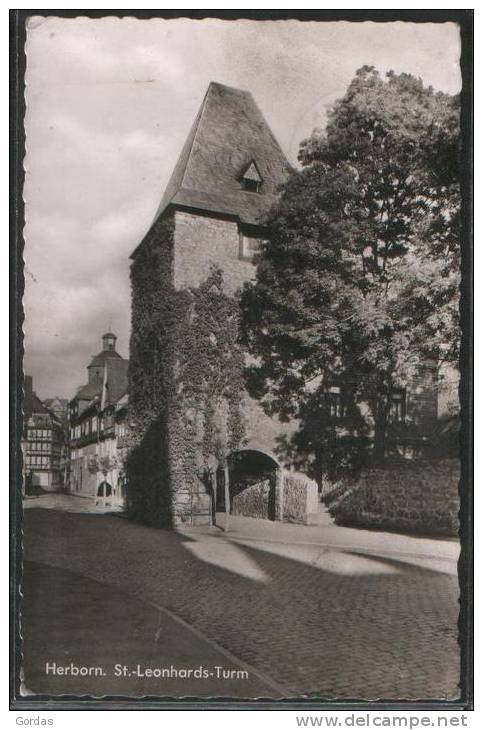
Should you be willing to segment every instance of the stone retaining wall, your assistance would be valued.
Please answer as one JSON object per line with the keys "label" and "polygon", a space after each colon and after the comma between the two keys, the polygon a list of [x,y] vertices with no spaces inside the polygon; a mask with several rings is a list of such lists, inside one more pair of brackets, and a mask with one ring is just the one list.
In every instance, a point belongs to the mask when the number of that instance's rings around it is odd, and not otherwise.
{"label": "stone retaining wall", "polygon": [[232,498],[231,514],[264,519],[269,519],[269,509],[270,481],[267,479],[247,487]]}
{"label": "stone retaining wall", "polygon": [[399,530],[411,532],[454,536],[458,534],[459,526],[458,514],[459,508],[459,499],[458,490],[460,471],[459,460],[405,462],[382,468],[374,468],[362,475],[358,483],[349,487],[329,508],[337,524],[349,526]]}
{"label": "stone retaining wall", "polygon": [[[285,472],[278,470],[275,485],[271,485],[269,479],[258,482],[247,487],[232,497],[232,503],[231,508],[232,514],[263,519],[272,519],[289,522],[308,524],[309,515],[316,513],[318,508],[318,499],[317,484],[304,475]],[[271,505],[273,499],[275,504]]]}
{"label": "stone retaining wall", "polygon": [[318,493],[317,484],[306,476],[301,474],[285,473],[283,480],[283,520],[287,522],[291,522],[307,524],[309,515],[317,512],[318,506]]}

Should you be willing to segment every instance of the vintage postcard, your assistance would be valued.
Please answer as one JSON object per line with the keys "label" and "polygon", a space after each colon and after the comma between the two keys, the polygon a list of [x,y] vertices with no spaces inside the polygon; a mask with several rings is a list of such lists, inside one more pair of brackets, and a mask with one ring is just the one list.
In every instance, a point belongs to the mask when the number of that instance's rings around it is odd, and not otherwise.
{"label": "vintage postcard", "polygon": [[465,108],[462,25],[456,20],[348,20],[284,18],[94,17],[45,11],[25,17],[23,300],[22,418],[17,492],[24,508],[17,527],[22,550],[17,589],[19,651],[16,701],[181,700],[340,703],[467,703],[467,588],[457,564],[467,576],[468,542],[463,552],[470,490],[466,443],[469,364],[461,346],[466,316],[461,294],[469,248],[464,203],[469,155],[464,135]]}

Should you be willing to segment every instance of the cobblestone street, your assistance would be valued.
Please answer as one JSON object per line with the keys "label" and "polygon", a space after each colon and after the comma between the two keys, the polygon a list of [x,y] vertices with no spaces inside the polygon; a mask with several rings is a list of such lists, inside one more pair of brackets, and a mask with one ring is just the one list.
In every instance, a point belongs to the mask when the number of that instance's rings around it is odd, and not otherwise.
{"label": "cobblestone street", "polygon": [[[226,651],[269,680],[262,694],[277,686],[285,696],[355,699],[458,699],[459,651],[457,640],[458,584],[455,569],[458,545],[449,541],[417,540],[379,532],[364,542],[364,532],[331,526],[322,534],[321,529],[251,521],[238,523],[232,532],[225,533],[215,528],[182,533],[171,533],[132,524],[119,515],[82,514],[52,509],[38,509],[32,503],[24,518],[25,558],[33,563],[25,599],[31,614],[48,610],[48,606],[34,606],[36,580],[45,582],[42,571],[47,566],[111,587],[128,601],[167,609],[188,624],[211,645]],[[126,610],[119,646],[132,632],[129,622],[130,610]],[[132,656],[136,663],[155,659],[154,627],[150,657]],[[253,684],[241,690],[238,696],[253,696]],[[64,661],[69,658],[69,645],[63,635]],[[70,613],[70,626],[75,625],[75,601]],[[112,686],[104,692],[119,695],[119,687]],[[151,692],[160,696],[163,690],[153,685]],[[147,644],[139,641],[140,653]],[[53,601],[57,589],[52,585]]]}

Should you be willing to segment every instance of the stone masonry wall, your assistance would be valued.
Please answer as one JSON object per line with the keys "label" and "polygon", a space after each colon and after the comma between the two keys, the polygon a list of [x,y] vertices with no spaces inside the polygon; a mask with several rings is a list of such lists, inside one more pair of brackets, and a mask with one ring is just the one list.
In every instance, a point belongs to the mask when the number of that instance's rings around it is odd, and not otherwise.
{"label": "stone masonry wall", "polygon": [[459,499],[458,490],[460,471],[459,460],[447,460],[442,461],[406,462],[385,468],[373,468],[362,476],[358,483],[348,488],[330,507],[330,511],[337,524],[372,528],[389,529],[421,533],[447,535],[457,535],[459,528],[458,512],[459,508]]}
{"label": "stone masonry wall", "polygon": [[[174,284],[176,289],[198,286],[208,275],[212,264],[218,266],[223,272],[224,289],[228,295],[233,295],[248,281],[254,278],[256,269],[250,261],[240,260],[240,243],[238,225],[235,221],[218,219],[177,210],[175,214],[174,253]],[[283,423],[266,415],[258,402],[245,393],[243,404],[243,412],[246,423],[247,446],[262,449],[273,454],[277,451],[278,437],[282,435],[290,436],[296,430],[296,422]]]}
{"label": "stone masonry wall", "polygon": [[289,438],[295,431],[298,425],[298,421],[294,418],[290,423],[281,422],[276,416],[272,418],[266,414],[260,404],[245,392],[243,403],[243,410],[246,426],[246,435],[247,439],[246,448],[251,448],[260,449],[276,456],[279,462],[284,466],[284,455],[278,452],[279,438],[283,436]]}
{"label": "stone masonry wall", "polygon": [[174,285],[176,290],[199,285],[209,275],[210,265],[216,265],[223,271],[224,285],[227,294],[232,295],[247,281],[255,276],[255,267],[251,262],[239,259],[240,243],[238,225],[235,221],[224,220],[176,210],[175,217],[174,262]]}
{"label": "stone masonry wall", "polygon": [[287,522],[302,523],[307,525],[309,515],[317,512],[318,504],[318,491],[316,482],[301,474],[294,474],[285,472],[283,480],[283,520]]}
{"label": "stone masonry wall", "polygon": [[307,524],[309,515],[317,512],[318,502],[317,484],[304,475],[300,474],[285,472],[279,468],[275,488],[275,515],[270,515],[270,493],[273,488],[268,479],[255,483],[232,497],[232,514],[262,519],[272,519],[289,522]]}
{"label": "stone masonry wall", "polygon": [[[130,422],[134,424],[128,461],[128,512],[132,518],[162,526],[208,524],[212,521],[210,497],[201,476],[206,460],[212,457],[217,415],[231,387],[233,392],[225,419],[230,425],[230,449],[249,444],[273,453],[284,425],[265,416],[260,406],[243,393],[242,370],[243,357],[237,343],[235,294],[244,282],[253,277],[255,269],[252,263],[240,259],[238,227],[235,222],[175,211],[157,221],[137,254],[131,268],[132,294],[132,324],[130,354]],[[228,385],[216,375],[218,359],[213,356],[214,349],[218,348],[225,373],[230,373]],[[212,414],[200,395],[209,390]],[[199,413],[203,413],[203,424],[198,422]],[[211,389],[224,387],[223,393]]]}
{"label": "stone masonry wall", "polygon": [[269,505],[270,481],[267,479],[251,485],[233,497],[232,502],[232,514],[239,515],[256,518],[269,519]]}

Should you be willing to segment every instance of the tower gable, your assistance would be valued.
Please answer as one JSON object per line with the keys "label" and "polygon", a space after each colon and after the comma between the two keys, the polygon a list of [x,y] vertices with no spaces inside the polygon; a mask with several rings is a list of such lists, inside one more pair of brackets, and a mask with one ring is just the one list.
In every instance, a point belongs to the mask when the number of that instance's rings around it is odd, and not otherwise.
{"label": "tower gable", "polygon": [[[211,82],[183,148],[155,217],[154,222],[171,206],[182,209],[234,218],[242,223],[253,225],[260,225],[276,201],[278,191],[289,175],[291,168],[275,137],[252,96],[249,92]],[[258,188],[258,195],[253,195],[254,187]],[[254,182],[243,185],[245,179]]]}

